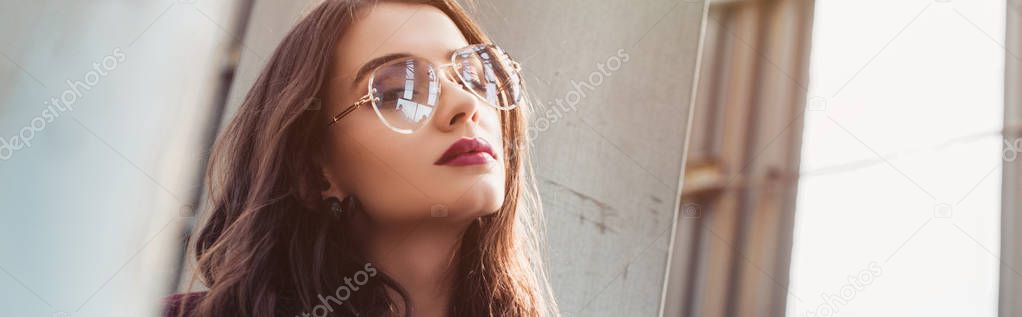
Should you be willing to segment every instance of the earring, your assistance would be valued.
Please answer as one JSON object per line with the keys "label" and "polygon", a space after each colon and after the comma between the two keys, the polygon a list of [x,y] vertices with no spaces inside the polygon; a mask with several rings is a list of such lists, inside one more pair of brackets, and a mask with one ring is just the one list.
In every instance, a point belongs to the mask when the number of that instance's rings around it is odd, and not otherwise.
{"label": "earring", "polygon": [[330,197],[325,200],[327,205],[328,211],[334,218],[339,219],[343,216],[344,211],[342,208],[342,201],[335,197]]}

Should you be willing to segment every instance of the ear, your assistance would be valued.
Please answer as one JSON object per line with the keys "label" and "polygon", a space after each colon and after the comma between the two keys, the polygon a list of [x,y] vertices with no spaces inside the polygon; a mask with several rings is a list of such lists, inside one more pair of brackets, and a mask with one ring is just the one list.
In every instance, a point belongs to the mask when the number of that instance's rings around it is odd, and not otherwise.
{"label": "ear", "polygon": [[320,178],[322,183],[320,186],[320,199],[323,200],[333,197],[343,201],[349,194],[341,182],[344,178],[340,170],[334,166],[327,164],[328,160],[324,149],[321,149],[321,151],[312,157],[313,164],[319,167]]}
{"label": "ear", "polygon": [[323,165],[321,165],[321,169],[322,177],[325,181],[323,185],[323,189],[321,191],[321,199],[325,199],[333,197],[343,201],[348,195],[347,191],[342,188],[340,181],[340,175],[334,170],[330,169]]}

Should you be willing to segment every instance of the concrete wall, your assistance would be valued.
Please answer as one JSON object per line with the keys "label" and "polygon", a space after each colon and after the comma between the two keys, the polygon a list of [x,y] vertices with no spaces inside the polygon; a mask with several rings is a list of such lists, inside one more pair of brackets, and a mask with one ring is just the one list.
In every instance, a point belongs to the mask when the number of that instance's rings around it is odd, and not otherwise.
{"label": "concrete wall", "polygon": [[673,1],[583,0],[561,1],[524,0],[520,1],[479,1],[478,15],[495,40],[523,63],[530,91],[538,101],[532,129],[535,136],[537,174],[547,216],[550,246],[549,265],[557,298],[565,316],[657,316],[674,222],[676,218],[694,78],[704,10],[702,1]]}

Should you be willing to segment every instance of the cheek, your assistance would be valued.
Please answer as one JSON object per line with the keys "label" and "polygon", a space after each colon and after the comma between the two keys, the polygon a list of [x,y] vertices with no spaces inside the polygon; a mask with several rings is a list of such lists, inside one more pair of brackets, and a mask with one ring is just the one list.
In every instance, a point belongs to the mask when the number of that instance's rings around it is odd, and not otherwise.
{"label": "cheek", "polygon": [[352,124],[340,137],[339,147],[344,149],[343,159],[344,165],[341,169],[351,185],[351,194],[356,196],[372,219],[382,222],[389,222],[414,217],[428,216],[431,199],[423,190],[422,160],[417,159],[413,151],[399,139],[407,136],[374,127]]}
{"label": "cheek", "polygon": [[501,127],[501,114],[498,109],[491,107],[479,107],[479,124],[482,129],[496,137],[500,137]]}

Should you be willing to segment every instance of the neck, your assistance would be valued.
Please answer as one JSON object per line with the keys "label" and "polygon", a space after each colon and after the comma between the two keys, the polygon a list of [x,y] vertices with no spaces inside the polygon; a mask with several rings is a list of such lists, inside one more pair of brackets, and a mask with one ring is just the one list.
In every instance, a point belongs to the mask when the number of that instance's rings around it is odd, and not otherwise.
{"label": "neck", "polygon": [[[428,220],[421,223],[391,226],[377,226],[368,237],[368,251],[374,264],[405,289],[414,310],[414,316],[435,317],[442,317],[448,314],[453,286],[457,252],[463,234],[468,227],[468,223],[460,224]],[[397,300],[402,315],[406,315],[406,309],[402,300]],[[390,292],[396,298],[400,298],[396,292]]]}

